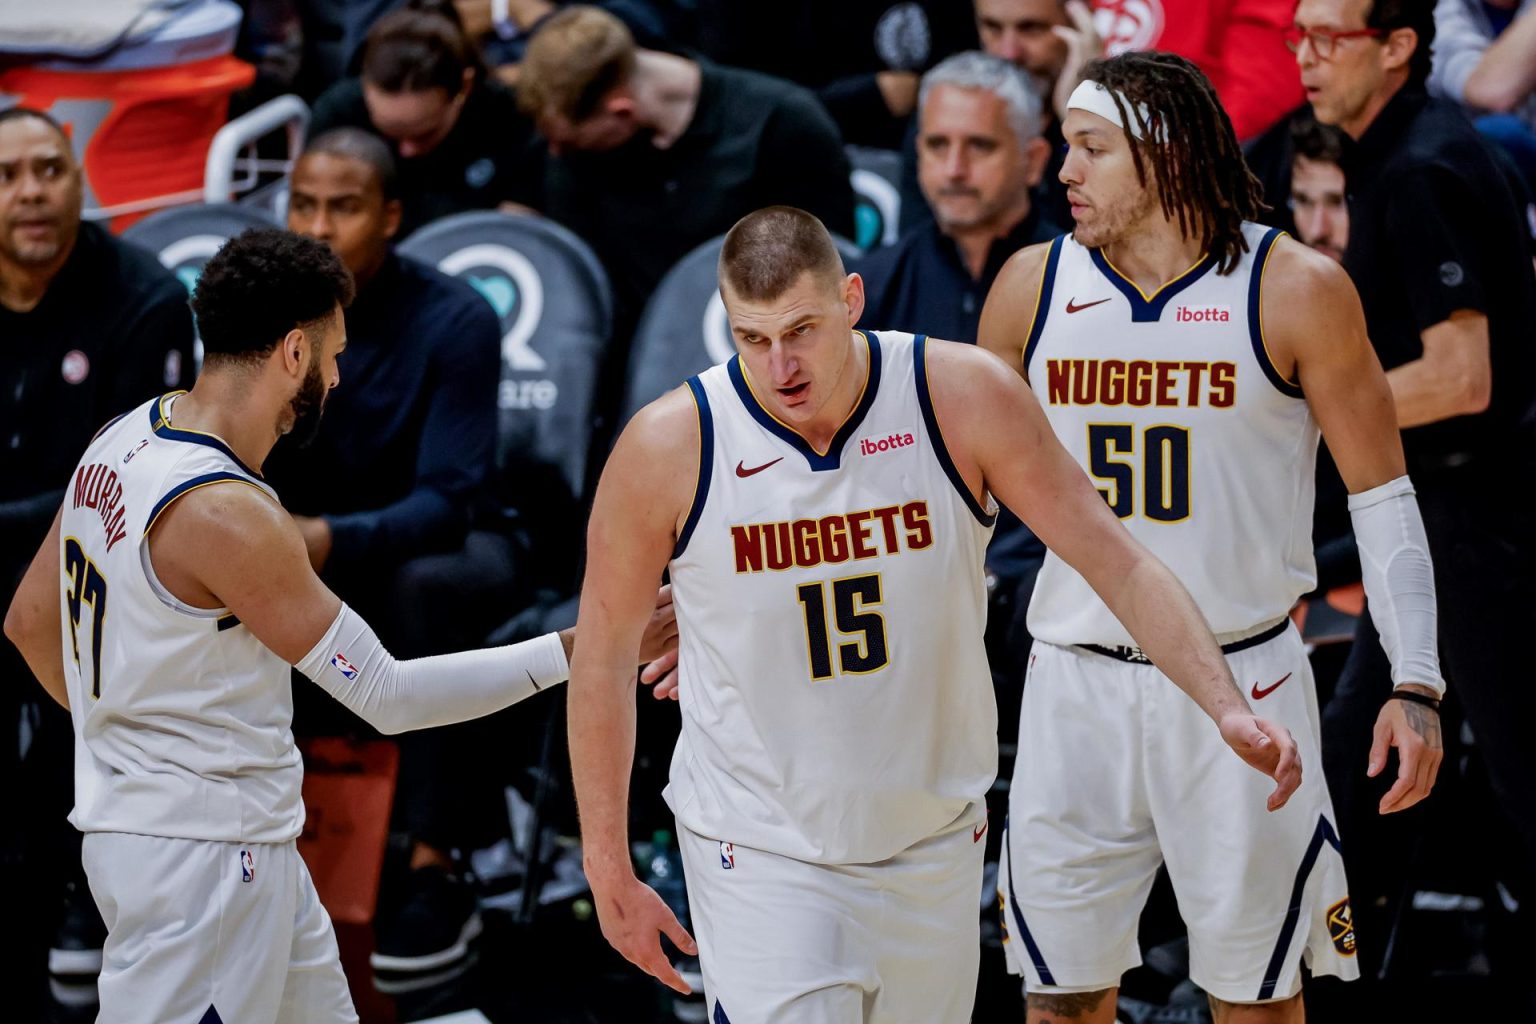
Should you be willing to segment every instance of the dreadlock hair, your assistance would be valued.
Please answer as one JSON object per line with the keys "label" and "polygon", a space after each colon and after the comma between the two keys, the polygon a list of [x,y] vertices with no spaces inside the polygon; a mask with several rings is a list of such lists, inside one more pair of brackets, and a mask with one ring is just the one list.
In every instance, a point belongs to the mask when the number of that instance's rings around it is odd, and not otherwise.
{"label": "dreadlock hair", "polygon": [[1149,165],[1164,216],[1176,220],[1185,237],[1199,237],[1203,250],[1217,259],[1217,273],[1230,274],[1248,247],[1242,232],[1243,221],[1255,219],[1265,208],[1261,183],[1247,167],[1230,120],[1207,77],[1191,61],[1167,52],[1135,51],[1088,63],[1082,77],[1108,88],[1125,125],[1139,128],[1125,132],[1139,181],[1147,186]]}

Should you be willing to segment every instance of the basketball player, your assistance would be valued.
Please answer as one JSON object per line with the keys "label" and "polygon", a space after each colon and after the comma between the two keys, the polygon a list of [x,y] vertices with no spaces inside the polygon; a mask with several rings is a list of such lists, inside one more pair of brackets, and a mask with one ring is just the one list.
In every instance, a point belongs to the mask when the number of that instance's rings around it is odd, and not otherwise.
{"label": "basketball player", "polygon": [[982,343],[1023,371],[1056,435],[1094,481],[1109,509],[1188,586],[1247,695],[1298,737],[1306,781],[1286,807],[1273,815],[1256,813],[1254,780],[1236,771],[1168,676],[1150,664],[1121,610],[1092,593],[1093,580],[1060,553],[1047,557],[1030,608],[1031,651],[1000,884],[1013,970],[1024,973],[1030,1022],[1111,1022],[1121,973],[1139,963],[1136,926],[1159,863],[1166,861],[1189,932],[1192,979],[1211,996],[1218,1022],[1301,1021],[1301,963],[1317,974],[1358,975],[1345,879],[1318,751],[1318,711],[1305,649],[1286,616],[1297,598],[1316,584],[1310,537],[1319,424],[1348,487],[1368,597],[1393,667],[1396,690],[1383,695],[1368,772],[1381,773],[1391,746],[1399,750],[1398,780],[1380,803],[1383,814],[1411,806],[1430,792],[1440,758],[1433,574],[1413,490],[1407,478],[1388,384],[1368,342],[1357,295],[1336,262],[1255,223],[1261,187],[1244,165],[1231,125],[1204,76],[1182,57],[1132,52],[1091,66],[1071,97],[1064,126],[1070,149],[1063,168],[1076,232],[1015,255],[991,292],[982,322]]}
{"label": "basketball player", "polygon": [[[352,279],[325,244],[265,229],[231,240],[206,266],[192,301],[208,360],[193,390],[156,399],[113,421],[87,446],[48,538],[24,578],[4,627],[49,693],[72,711],[76,742],[76,804],[70,820],[85,833],[83,856],[90,886],[109,930],[99,982],[101,1022],[356,1022],[332,929],[294,844],[303,822],[300,759],[290,732],[293,665],[382,732],[441,725],[493,712],[564,679],[572,636],[550,635],[509,647],[396,663],[371,630],[315,577],[298,530],[258,471],[279,436],[313,434],[345,343],[341,308],[352,298]],[[648,649],[674,629],[661,611],[647,630]]]}
{"label": "basketball player", "polygon": [[[1001,499],[1091,582],[1242,758],[1277,780],[1268,806],[1278,808],[1298,784],[1292,738],[1252,715],[1184,588],[1121,527],[1050,432],[1031,393],[1007,367],[974,347],[899,334],[854,332],[864,302],[861,278],[846,274],[825,226],[802,210],[775,206],[744,217],[725,238],[719,280],[738,354],[643,409],[624,431],[602,475],[592,517],[570,706],[571,749],[587,872],[605,936],[624,956],[681,992],[689,990],[660,950],[659,931],[692,954],[694,942],[632,868],[625,827],[635,725],[633,665],[656,581],[669,569],[681,635],[679,681],[683,724],[666,797],[676,816],[712,1021],[953,1023],[968,1020],[974,999],[986,792],[997,770],[996,711],[984,650],[983,553]],[[1074,764],[1102,756],[1096,741],[1069,755]]]}

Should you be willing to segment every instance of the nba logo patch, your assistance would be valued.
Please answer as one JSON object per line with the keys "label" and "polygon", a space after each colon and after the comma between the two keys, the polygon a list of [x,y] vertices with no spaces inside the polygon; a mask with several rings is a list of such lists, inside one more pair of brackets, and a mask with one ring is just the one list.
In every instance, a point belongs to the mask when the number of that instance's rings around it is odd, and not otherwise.
{"label": "nba logo patch", "polygon": [[240,852],[240,861],[242,876],[242,882],[247,883],[251,882],[254,877],[254,860],[250,851],[242,849]]}
{"label": "nba logo patch", "polygon": [[351,681],[357,678],[359,671],[342,653],[338,651],[333,656],[331,663],[347,680]]}
{"label": "nba logo patch", "polygon": [[733,843],[721,841],[719,844],[719,850],[722,869],[729,870],[735,868],[734,853],[734,847]]}

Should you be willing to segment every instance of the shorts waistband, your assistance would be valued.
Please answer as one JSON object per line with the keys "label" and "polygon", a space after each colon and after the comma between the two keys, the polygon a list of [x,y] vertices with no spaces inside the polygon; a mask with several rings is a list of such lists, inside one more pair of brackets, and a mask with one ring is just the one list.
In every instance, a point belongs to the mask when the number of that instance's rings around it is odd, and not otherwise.
{"label": "shorts waistband", "polygon": [[[1260,645],[1281,635],[1290,625],[1290,618],[1284,618],[1254,634],[1221,644],[1220,650],[1225,656]],[[1140,664],[1151,664],[1151,660],[1139,647],[1122,645],[1110,646],[1091,644],[1078,644],[1074,647],[1127,663]]]}

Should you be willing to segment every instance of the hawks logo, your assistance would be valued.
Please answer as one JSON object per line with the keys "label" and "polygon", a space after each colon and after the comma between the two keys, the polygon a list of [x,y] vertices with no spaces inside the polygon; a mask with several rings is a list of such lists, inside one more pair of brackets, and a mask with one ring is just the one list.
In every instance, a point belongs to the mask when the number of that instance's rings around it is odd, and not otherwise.
{"label": "hawks logo", "polygon": [[1330,937],[1337,951],[1342,955],[1353,957],[1356,953],[1356,941],[1352,923],[1352,914],[1348,897],[1328,908],[1326,918]]}
{"label": "hawks logo", "polygon": [[1102,0],[1094,5],[1094,26],[1103,41],[1106,55],[1113,56],[1131,50],[1151,49],[1161,36],[1164,26],[1164,12],[1161,0]]}

